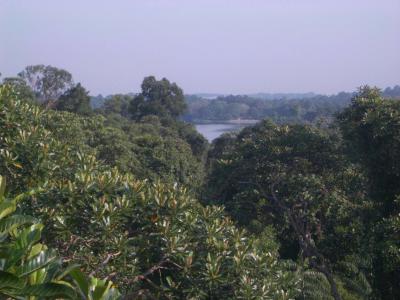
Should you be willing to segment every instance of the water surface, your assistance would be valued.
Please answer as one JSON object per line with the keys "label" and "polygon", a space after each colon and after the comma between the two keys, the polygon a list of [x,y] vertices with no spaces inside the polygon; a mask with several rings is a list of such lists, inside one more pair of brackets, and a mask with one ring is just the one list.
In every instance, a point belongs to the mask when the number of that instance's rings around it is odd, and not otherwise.
{"label": "water surface", "polygon": [[213,123],[209,124],[195,124],[196,130],[200,133],[210,142],[217,138],[224,133],[229,132],[236,131],[238,131],[247,126],[250,124],[243,124],[223,123]]}

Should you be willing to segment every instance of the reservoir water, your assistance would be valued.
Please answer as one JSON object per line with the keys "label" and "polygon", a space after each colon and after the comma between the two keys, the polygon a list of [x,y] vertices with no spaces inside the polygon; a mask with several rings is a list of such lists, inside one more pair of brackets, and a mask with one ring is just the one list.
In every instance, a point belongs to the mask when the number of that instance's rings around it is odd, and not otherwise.
{"label": "reservoir water", "polygon": [[[212,123],[210,124],[195,124],[196,129],[200,133],[210,142],[217,138],[224,133],[228,132],[239,131],[243,128],[247,126],[251,125],[251,123]],[[256,120],[254,123],[257,122]]]}

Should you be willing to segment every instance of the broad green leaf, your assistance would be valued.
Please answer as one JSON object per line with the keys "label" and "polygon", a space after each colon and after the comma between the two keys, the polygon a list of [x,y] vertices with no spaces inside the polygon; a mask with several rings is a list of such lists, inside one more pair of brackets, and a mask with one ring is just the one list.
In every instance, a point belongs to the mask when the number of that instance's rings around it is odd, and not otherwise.
{"label": "broad green leaf", "polygon": [[3,197],[4,199],[5,194],[6,182],[6,178],[0,175],[0,202],[1,204]]}
{"label": "broad green leaf", "polygon": [[44,226],[43,224],[34,224],[27,228],[22,231],[17,237],[16,246],[17,244],[18,249],[27,249],[36,243],[41,239],[41,233]]}
{"label": "broad green leaf", "polygon": [[22,294],[26,295],[35,296],[41,298],[47,298],[54,299],[61,298],[72,299],[76,299],[76,294],[74,290],[70,287],[64,284],[50,282],[48,283],[33,285],[28,287],[23,290]]}
{"label": "broad green leaf", "polygon": [[32,247],[29,255],[28,258],[29,259],[36,256],[37,255],[41,252],[41,251],[47,249],[40,243],[38,243],[33,246]]}
{"label": "broad green leaf", "polygon": [[0,243],[1,243],[6,240],[9,235],[8,233],[0,233]]}
{"label": "broad green leaf", "polygon": [[29,282],[31,285],[36,284],[40,284],[45,282],[46,274],[47,273],[45,268],[42,268],[35,271],[30,274],[29,275]]}
{"label": "broad green leaf", "polygon": [[84,274],[77,268],[75,269],[74,269],[69,273],[78,286],[81,291],[83,295],[87,296],[89,292],[89,283],[85,274]]}
{"label": "broad green leaf", "polygon": [[62,269],[62,260],[58,257],[53,261],[45,268],[46,272],[46,277],[45,277],[43,282],[49,281],[53,281]]}
{"label": "broad green leaf", "polygon": [[121,299],[121,296],[117,289],[113,288],[111,288],[106,292],[108,293],[104,294],[102,300],[116,300]]}
{"label": "broad green leaf", "polygon": [[36,189],[32,189],[27,192],[23,193],[20,194],[13,198],[13,202],[17,203],[18,202],[22,200],[27,197],[32,196],[43,190],[42,188],[38,188]]}
{"label": "broad green leaf", "polygon": [[20,279],[16,276],[10,273],[2,271],[0,271],[0,290],[4,288],[10,288],[19,289],[24,287],[24,281]]}
{"label": "broad green leaf", "polygon": [[0,232],[10,231],[15,228],[22,225],[36,222],[36,219],[32,217],[28,216],[20,215],[14,215],[4,219],[0,220]]}
{"label": "broad green leaf", "polygon": [[111,284],[109,281],[108,285],[105,281],[99,280],[98,280],[95,285],[94,287],[93,296],[93,300],[102,300],[103,295],[104,295],[111,286]]}
{"label": "broad green leaf", "polygon": [[69,266],[64,269],[62,273],[57,276],[57,280],[60,280],[64,278],[65,276],[70,275],[71,272],[77,269],[79,269],[80,265],[76,264],[73,264]]}
{"label": "broad green leaf", "polygon": [[57,255],[56,255],[55,251],[41,251],[40,254],[30,260],[22,266],[17,268],[16,270],[16,274],[20,277],[24,276],[36,271],[37,270],[44,267],[49,264],[53,261],[57,259]]}
{"label": "broad green leaf", "polygon": [[6,201],[7,202],[2,202],[0,205],[0,220],[12,213],[16,210],[16,204],[14,202]]}

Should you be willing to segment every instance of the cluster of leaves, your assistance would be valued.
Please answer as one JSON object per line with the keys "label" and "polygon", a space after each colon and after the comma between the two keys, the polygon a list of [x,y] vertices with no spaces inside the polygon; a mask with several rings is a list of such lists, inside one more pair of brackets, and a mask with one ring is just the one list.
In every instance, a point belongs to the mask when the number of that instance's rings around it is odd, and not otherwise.
{"label": "cluster of leaves", "polygon": [[[16,195],[21,191],[37,189],[36,193],[26,196],[20,205],[21,213],[32,214],[44,222],[43,239],[49,246],[58,249],[65,262],[72,261],[81,264],[87,273],[115,281],[126,298],[211,299],[293,299],[299,292],[300,279],[297,267],[278,259],[277,246],[272,233],[267,231],[257,238],[239,229],[226,217],[221,207],[203,207],[183,188],[176,186],[137,180],[130,175],[111,168],[96,159],[96,150],[88,146],[86,133],[92,131],[91,127],[98,127],[98,120],[79,117],[69,113],[50,111],[21,101],[8,86],[2,86],[0,96],[0,171],[8,178],[10,195]],[[70,129],[81,128],[85,129],[74,134]]]}
{"label": "cluster of leaves", "polygon": [[400,171],[398,160],[400,149],[400,103],[395,100],[384,100],[378,90],[363,87],[352,101],[351,106],[342,112],[337,119],[339,130],[335,127],[325,129],[307,125],[278,125],[265,121],[253,127],[245,129],[237,135],[225,135],[215,141],[209,155],[210,174],[208,178],[205,202],[225,205],[233,218],[251,231],[258,232],[269,226],[274,226],[282,245],[280,252],[283,257],[302,261],[302,265],[322,273],[330,281],[333,298],[363,299],[369,296],[387,299],[399,298],[396,286],[399,279],[399,204],[397,199],[400,194],[398,182]]}
{"label": "cluster of leaves", "polygon": [[0,176],[0,232],[1,242],[0,251],[1,255],[0,276],[0,296],[9,298],[33,300],[47,298],[80,299],[95,300],[116,300],[120,298],[118,291],[114,288],[112,282],[98,279],[91,276],[87,276],[80,270],[78,265],[72,265],[63,269],[62,262],[55,250],[50,249],[44,244],[40,242],[43,228],[43,224],[38,223],[37,219],[27,215],[15,214],[18,202],[40,191],[34,190],[16,196],[10,199],[6,198],[5,193],[6,186],[4,177]]}

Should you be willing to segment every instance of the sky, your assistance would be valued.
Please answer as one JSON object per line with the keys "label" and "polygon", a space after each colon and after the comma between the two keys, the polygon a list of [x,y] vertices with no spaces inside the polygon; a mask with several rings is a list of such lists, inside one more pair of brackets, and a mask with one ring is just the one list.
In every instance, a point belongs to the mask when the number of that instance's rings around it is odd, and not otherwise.
{"label": "sky", "polygon": [[200,92],[241,94],[263,92],[300,92],[335,93],[341,91],[353,91],[358,87],[365,84],[375,85],[382,88],[400,83],[400,0],[108,0],[0,0],[0,71],[4,77],[15,75],[28,65],[43,64],[64,68],[73,74],[75,82],[80,82],[93,94],[103,94],[137,92],[144,77],[150,75],[160,78],[165,77],[181,86],[187,94]]}

